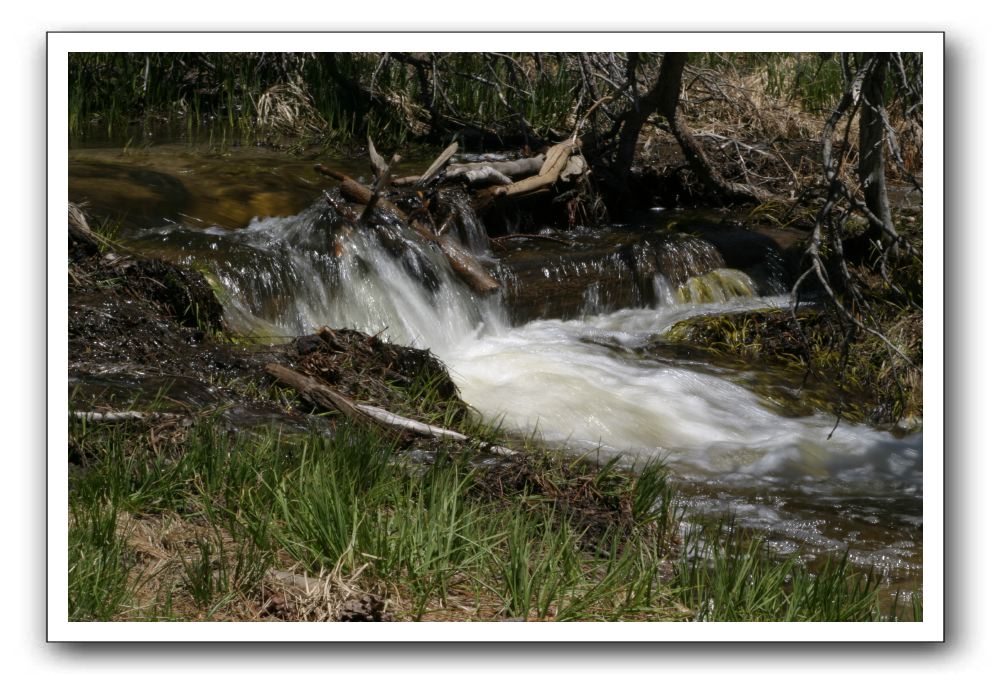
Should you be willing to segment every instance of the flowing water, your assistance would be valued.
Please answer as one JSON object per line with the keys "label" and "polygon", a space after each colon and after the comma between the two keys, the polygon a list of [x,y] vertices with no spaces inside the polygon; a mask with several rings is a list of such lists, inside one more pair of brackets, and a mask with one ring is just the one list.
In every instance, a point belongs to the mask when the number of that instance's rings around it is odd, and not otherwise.
{"label": "flowing water", "polygon": [[[389,244],[402,234],[398,222],[353,232],[336,251],[332,242],[337,216],[313,197],[314,187],[306,184],[292,197],[313,202],[302,209],[287,203],[282,213],[241,222],[209,215],[208,200],[186,196],[185,211],[173,205],[157,216],[149,206],[118,233],[134,247],[203,268],[217,289],[230,322],[239,329],[271,340],[305,334],[323,325],[354,328],[401,343],[429,348],[445,362],[466,400],[488,419],[510,430],[605,458],[617,454],[630,466],[655,458],[667,461],[692,512],[733,517],[739,525],[762,531],[784,552],[849,552],[854,562],[885,569],[901,586],[918,587],[921,578],[922,434],[902,436],[840,421],[825,413],[799,414],[758,393],[755,379],[787,389],[797,386],[787,373],[747,371],[718,365],[690,350],[664,343],[664,332],[677,321],[695,315],[784,306],[787,301],[773,254],[750,268],[728,268],[726,256],[706,240],[652,225],[570,233],[565,243],[519,243],[494,255],[483,230],[464,203],[459,238],[497,268],[505,290],[489,297],[479,298],[455,277],[441,255],[429,245],[412,241],[400,248]],[[99,172],[80,157],[75,166],[92,183]],[[242,213],[240,200],[228,211],[222,196],[213,206],[220,213]]]}

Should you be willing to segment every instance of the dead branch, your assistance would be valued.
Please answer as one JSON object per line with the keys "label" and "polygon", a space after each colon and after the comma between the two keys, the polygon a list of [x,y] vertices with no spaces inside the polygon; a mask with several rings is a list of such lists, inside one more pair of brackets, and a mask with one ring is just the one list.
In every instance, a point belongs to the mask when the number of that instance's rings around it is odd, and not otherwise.
{"label": "dead branch", "polygon": [[[464,442],[471,438],[461,433],[400,416],[381,408],[357,402],[312,378],[275,363],[271,363],[265,366],[265,370],[280,382],[296,390],[310,403],[323,409],[339,411],[352,420],[371,423],[389,430],[410,433],[420,436],[453,440]],[[482,447],[492,453],[508,456],[518,453],[505,447],[482,442]]]}
{"label": "dead branch", "polygon": [[[544,154],[534,157],[515,160],[486,162],[473,162],[449,165],[444,175],[444,180],[449,182],[457,179],[466,180],[472,187],[478,182],[484,182],[478,178],[490,170],[509,178],[532,175],[538,173],[544,162]],[[423,175],[398,178],[393,181],[393,185],[400,186],[415,185],[423,180]]]}
{"label": "dead branch", "polygon": [[441,153],[421,176],[416,183],[419,186],[427,184],[446,164],[449,160],[459,149],[459,144],[456,142],[450,145]]}
{"label": "dead branch", "polygon": [[567,165],[571,152],[580,146],[581,141],[571,138],[550,148],[538,174],[507,186],[495,188],[493,194],[497,196],[505,196],[510,197],[523,195],[551,185],[556,182]]}
{"label": "dead branch", "polygon": [[[314,168],[317,172],[340,181],[341,194],[346,198],[356,203],[367,205],[372,202],[373,190],[349,177],[345,174],[318,163]],[[403,220],[407,219],[408,215],[401,209],[387,199],[379,197],[374,205]]]}
{"label": "dead branch", "polygon": [[[371,136],[368,136],[368,148],[369,156],[373,172],[378,180],[381,181],[381,176],[387,173],[389,168],[384,159],[377,152]],[[388,183],[382,186],[384,187],[388,187]]]}
{"label": "dead branch", "polygon": [[90,412],[75,410],[70,412],[75,418],[90,422],[97,422],[112,423],[128,421],[173,421],[190,418],[186,415],[174,413],[156,412],[128,411],[100,412]]}

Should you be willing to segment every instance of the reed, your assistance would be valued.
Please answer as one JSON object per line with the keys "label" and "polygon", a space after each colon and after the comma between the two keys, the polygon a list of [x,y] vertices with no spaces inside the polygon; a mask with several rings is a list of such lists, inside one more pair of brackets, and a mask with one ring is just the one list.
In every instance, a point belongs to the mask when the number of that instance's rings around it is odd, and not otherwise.
{"label": "reed", "polygon": [[[361,145],[370,134],[382,145],[400,146],[438,134],[460,134],[469,146],[472,134],[481,131],[518,138],[534,134],[541,139],[572,131],[577,108],[591,106],[590,95],[612,93],[625,77],[617,61],[608,72],[586,73],[576,54],[494,53],[431,54],[429,62],[395,58],[382,53],[73,53],[69,55],[69,135],[78,139],[110,139],[124,143],[133,138],[180,137],[191,143],[221,137],[232,143],[265,143],[287,147]],[[692,63],[722,76],[734,91],[746,82],[750,97],[767,99],[760,105],[772,114],[772,108],[793,104],[804,112],[820,116],[832,107],[842,92],[842,68],[837,55],[765,53],[731,54],[693,54]],[[640,55],[641,81],[647,83],[659,67],[661,54]],[[732,94],[715,96],[729,103]]]}

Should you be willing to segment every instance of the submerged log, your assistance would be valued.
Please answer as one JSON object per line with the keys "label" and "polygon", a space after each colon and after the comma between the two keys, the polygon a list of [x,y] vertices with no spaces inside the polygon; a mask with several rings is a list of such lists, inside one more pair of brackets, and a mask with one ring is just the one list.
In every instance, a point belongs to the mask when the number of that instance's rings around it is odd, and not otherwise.
{"label": "submerged log", "polygon": [[475,256],[464,248],[448,235],[437,235],[421,223],[413,219],[408,222],[418,234],[437,245],[451,266],[454,272],[474,290],[481,294],[490,293],[500,288],[500,284],[481,264]]}
{"label": "submerged log", "polygon": [[[265,366],[266,371],[282,383],[296,390],[312,404],[323,409],[339,411],[352,420],[370,422],[390,430],[410,433],[421,436],[462,441],[470,441],[469,437],[459,432],[428,424],[404,417],[375,406],[355,402],[346,396],[310,377],[275,363],[271,363]],[[482,447],[493,453],[508,456],[518,453],[502,446],[482,443]]]}

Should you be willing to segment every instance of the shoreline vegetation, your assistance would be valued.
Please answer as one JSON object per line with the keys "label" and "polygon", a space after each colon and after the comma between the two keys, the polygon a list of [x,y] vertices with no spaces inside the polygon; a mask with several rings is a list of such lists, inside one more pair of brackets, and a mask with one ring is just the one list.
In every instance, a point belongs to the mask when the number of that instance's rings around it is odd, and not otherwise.
{"label": "shoreline vegetation", "polygon": [[[484,424],[460,398],[444,367],[429,354],[345,330],[325,330],[281,345],[258,347],[226,328],[218,301],[201,273],[165,261],[145,259],[90,228],[82,212],[70,205],[69,619],[74,620],[633,620],[778,621],[922,620],[921,594],[884,598],[883,571],[857,569],[841,556],[810,567],[728,522],[703,522],[686,514],[661,462],[627,468],[548,448]],[[867,191],[852,192],[870,168],[856,141],[871,143],[871,117],[846,100],[853,78],[887,92],[891,160],[880,171],[910,187],[921,164],[921,111],[893,77],[876,83],[882,65],[914,87],[914,55],[766,54],[694,54],[680,60],[659,55],[571,54],[70,54],[69,130],[71,142],[111,142],[129,148],[176,136],[218,148],[251,143],[316,158],[364,147],[371,136],[388,154],[449,144],[479,152],[516,147],[523,157],[577,138],[590,174],[573,186],[558,186],[510,212],[494,208],[490,231],[513,219],[532,235],[543,218],[561,227],[590,226],[634,208],[702,205],[732,208],[748,224],[797,231],[801,242],[791,251],[796,293],[821,307],[813,313],[699,318],[674,327],[672,337],[729,357],[786,364],[817,382],[838,382],[845,399],[811,401],[837,415],[886,427],[921,428],[921,212],[914,206],[879,215]],[[72,373],[111,363],[124,373],[143,364],[208,391],[210,403],[194,410],[170,400],[168,387],[124,400],[91,388],[72,389]],[[320,404],[265,373],[273,364],[314,379],[353,400],[463,435],[446,439],[389,428]],[[842,155],[833,174],[822,172],[823,123],[847,124],[827,146]],[[370,212],[380,198],[378,186],[365,197]]]}
{"label": "shoreline vegetation", "polygon": [[[907,596],[882,609],[883,575],[854,567],[841,557],[809,570],[795,556],[781,559],[763,541],[725,522],[704,524],[687,517],[661,463],[643,464],[632,472],[617,465],[542,447],[538,440],[514,437],[481,423],[459,397],[443,366],[426,352],[392,345],[358,332],[325,330],[279,347],[256,348],[225,332],[204,280],[197,272],[128,254],[105,256],[116,246],[104,238],[104,249],[70,245],[70,339],[103,346],[70,348],[70,369],[119,358],[136,366],[153,359],[162,371],[188,377],[201,358],[212,363],[211,386],[223,393],[212,409],[192,409],[170,402],[168,389],[126,402],[131,408],[115,415],[115,401],[97,392],[74,391],[69,422],[70,618],[78,620],[918,620],[922,601]],[[465,441],[430,438],[391,429],[316,406],[263,373],[266,362],[287,365],[410,418],[462,432]],[[229,413],[253,405],[260,411],[253,418]],[[127,338],[128,324],[154,326]],[[138,345],[150,341],[160,346],[145,352]],[[257,423],[262,411],[274,425]],[[492,446],[513,448],[493,455]]]}

